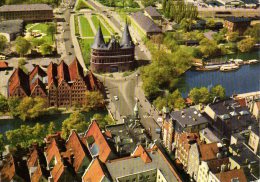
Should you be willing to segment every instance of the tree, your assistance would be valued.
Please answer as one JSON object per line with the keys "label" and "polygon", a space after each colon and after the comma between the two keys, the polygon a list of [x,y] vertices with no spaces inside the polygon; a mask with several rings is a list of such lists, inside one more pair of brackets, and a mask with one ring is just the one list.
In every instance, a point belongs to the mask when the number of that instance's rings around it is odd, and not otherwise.
{"label": "tree", "polygon": [[162,110],[164,106],[168,106],[169,108],[173,110],[174,109],[183,109],[186,105],[184,100],[181,95],[181,94],[178,89],[176,90],[171,94],[168,94],[163,97],[160,96],[153,101],[153,103],[156,107],[158,110]]}
{"label": "tree", "polygon": [[229,32],[227,35],[227,40],[231,42],[236,42],[237,41],[239,37],[239,33],[237,32]]}
{"label": "tree", "polygon": [[215,23],[214,19],[211,19],[206,22],[206,26],[211,29],[215,27]]}
{"label": "tree", "polygon": [[81,113],[78,111],[77,111],[70,114],[69,118],[63,121],[62,126],[62,136],[63,138],[67,138],[69,135],[72,129],[75,129],[78,133],[86,131],[89,125],[89,123],[85,121],[85,116]]}
{"label": "tree", "polygon": [[54,35],[56,32],[56,25],[52,23],[51,22],[48,26],[47,30],[48,31],[46,32],[52,36],[52,42],[54,39]]}
{"label": "tree", "polygon": [[84,106],[87,110],[91,109],[95,109],[103,107],[105,103],[104,104],[104,99],[102,94],[98,91],[87,91],[85,94],[85,101],[86,99]]}
{"label": "tree", "polygon": [[225,91],[225,87],[224,89],[221,85],[217,85],[213,87],[212,87],[210,91],[210,95],[212,102],[215,97],[219,97],[220,99],[224,99],[226,96]]}
{"label": "tree", "polygon": [[24,38],[20,36],[16,38],[15,43],[15,48],[17,53],[20,54],[20,57],[24,56],[27,52],[28,53],[31,47],[31,45],[29,41],[28,41]]}
{"label": "tree", "polygon": [[1,94],[0,95],[0,112],[4,112],[8,111],[8,103],[6,98]]}
{"label": "tree", "polygon": [[0,132],[0,161],[2,158],[2,153],[5,149],[4,139],[2,134]]}
{"label": "tree", "polygon": [[41,53],[43,56],[52,54],[52,46],[48,44],[44,43],[46,44],[41,45],[40,49]]}
{"label": "tree", "polygon": [[219,50],[217,46],[217,43],[216,42],[212,40],[207,40],[209,39],[205,38],[204,39],[200,41],[200,43],[199,48],[202,53],[204,56],[204,57],[208,58],[209,57],[216,56],[218,54]]}
{"label": "tree", "polygon": [[238,42],[237,45],[238,49],[242,52],[249,52],[254,47],[255,43],[255,42],[254,38],[248,37],[250,38],[246,38]]}
{"label": "tree", "polygon": [[249,36],[252,38],[253,38],[257,41],[255,42],[259,42],[260,40],[260,23],[255,24],[253,27],[249,27],[244,33],[244,35]]}
{"label": "tree", "polygon": [[0,35],[0,52],[4,50],[7,42],[7,38],[3,35]]}
{"label": "tree", "polygon": [[48,134],[52,134],[55,133],[55,129],[56,129],[54,122],[50,122],[48,128],[47,127],[47,132]]}
{"label": "tree", "polygon": [[25,68],[26,60],[23,58],[19,58],[18,61],[18,67],[23,70],[27,75],[28,73],[28,71],[26,67]]}
{"label": "tree", "polygon": [[113,1],[115,0],[109,0],[110,7],[113,7],[115,2]]}
{"label": "tree", "polygon": [[19,105],[21,101],[20,98],[16,97],[10,97],[8,100],[8,106],[10,111],[12,115],[12,116],[16,117],[19,116],[20,112],[18,108]]}
{"label": "tree", "polygon": [[31,146],[34,143],[42,144],[44,141],[43,139],[46,135],[46,129],[45,125],[37,123],[33,126],[25,125],[21,125],[21,127],[17,129],[13,130],[10,130],[5,133],[7,140],[10,145],[15,147],[19,145],[20,146],[23,148],[27,148]]}
{"label": "tree", "polygon": [[206,87],[202,87],[200,88],[192,88],[194,89],[190,90],[189,95],[190,99],[196,104],[203,103],[203,104],[207,104],[209,102],[210,98],[210,94],[207,88]]}
{"label": "tree", "polygon": [[47,106],[47,104],[46,99],[39,97],[34,98],[30,97],[24,97],[19,104],[18,108],[19,112],[19,117],[24,121],[28,119],[34,119],[44,114],[45,113],[45,109]]}
{"label": "tree", "polygon": [[160,47],[163,42],[164,37],[163,34],[156,34],[158,35],[153,35],[151,38],[152,41],[158,45],[158,50],[160,50]]}

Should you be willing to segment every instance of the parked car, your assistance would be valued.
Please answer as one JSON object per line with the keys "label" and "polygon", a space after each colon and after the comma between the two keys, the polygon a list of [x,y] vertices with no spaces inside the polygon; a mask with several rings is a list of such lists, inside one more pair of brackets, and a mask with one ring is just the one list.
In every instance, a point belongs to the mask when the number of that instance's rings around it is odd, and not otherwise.
{"label": "parked car", "polygon": [[115,101],[118,101],[119,100],[118,96],[114,96]]}

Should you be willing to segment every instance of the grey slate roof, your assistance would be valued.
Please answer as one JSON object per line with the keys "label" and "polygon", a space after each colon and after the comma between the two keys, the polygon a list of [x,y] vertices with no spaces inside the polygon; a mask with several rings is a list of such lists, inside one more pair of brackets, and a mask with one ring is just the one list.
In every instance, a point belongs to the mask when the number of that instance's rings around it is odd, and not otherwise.
{"label": "grey slate roof", "polygon": [[155,152],[148,152],[148,153],[152,160],[153,161],[149,163],[145,163],[140,157],[132,158],[126,158],[121,160],[117,160],[109,162],[106,162],[106,165],[109,172],[111,176],[113,181],[116,181],[117,178],[120,177],[138,173],[151,170],[158,169],[162,172],[167,181],[172,182],[177,182],[177,180],[170,168],[168,164],[159,152]]}
{"label": "grey slate roof", "polygon": [[244,17],[239,17],[229,16],[231,17],[227,17],[224,19],[230,22],[236,23],[245,22],[249,22],[252,20],[250,18]]}
{"label": "grey slate roof", "polygon": [[161,33],[162,31],[150,18],[146,16],[141,12],[139,12],[141,11],[137,12],[131,15],[131,16],[136,22],[139,26],[143,28],[146,33]]}
{"label": "grey slate roof", "polygon": [[129,30],[127,22],[125,25],[124,31],[122,35],[121,46],[125,48],[129,48],[134,46]]}
{"label": "grey slate roof", "polygon": [[94,40],[94,43],[93,43],[91,48],[96,49],[102,48],[106,48],[106,46],[103,35],[100,25],[99,27]]}
{"label": "grey slate roof", "polygon": [[48,10],[52,10],[52,7],[46,4],[20,4],[18,5],[4,5],[0,7],[0,12],[4,12],[17,11],[33,11]]}
{"label": "grey slate roof", "polygon": [[149,6],[145,8],[144,11],[149,15],[152,17],[161,17],[161,14],[157,11],[155,7]]}
{"label": "grey slate roof", "polygon": [[170,114],[173,120],[177,121],[182,127],[192,126],[201,124],[210,122],[201,114],[194,108],[188,108],[180,111],[174,111]]}
{"label": "grey slate roof", "polygon": [[8,21],[4,21],[0,22],[0,33],[6,33],[11,34],[15,33],[15,34],[23,31],[23,20],[6,20]]}

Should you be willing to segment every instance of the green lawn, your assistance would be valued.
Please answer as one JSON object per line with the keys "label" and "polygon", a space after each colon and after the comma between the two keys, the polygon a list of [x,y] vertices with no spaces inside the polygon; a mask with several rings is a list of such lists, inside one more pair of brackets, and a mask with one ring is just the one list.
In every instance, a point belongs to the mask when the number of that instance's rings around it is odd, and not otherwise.
{"label": "green lawn", "polygon": [[37,24],[28,24],[27,23],[26,28],[29,32],[29,30],[38,30],[45,34],[46,35],[41,38],[42,39],[48,44],[51,45],[55,42],[52,39],[52,35],[50,34],[48,34],[47,30],[50,25],[54,23],[39,23]]}
{"label": "green lawn", "polygon": [[81,9],[94,9],[88,5],[84,0],[79,0],[76,8],[77,11]]}
{"label": "green lawn", "polygon": [[94,41],[94,37],[93,39],[79,39],[79,42],[82,53],[83,58],[86,65],[89,66],[90,64],[90,59],[91,45],[92,45]]}
{"label": "green lawn", "polygon": [[102,31],[104,36],[110,36],[110,33],[109,32],[103,24],[102,22],[100,22],[100,21],[97,16],[98,15],[93,15],[91,18],[94,25],[97,30],[99,26],[100,23],[101,27]]}
{"label": "green lawn", "polygon": [[115,34],[115,31],[114,30],[105,19],[101,16],[98,18],[100,18],[109,30],[112,34]]}
{"label": "green lawn", "polygon": [[81,27],[82,36],[85,37],[94,37],[94,34],[90,25],[86,17],[82,16],[80,16],[79,19]]}

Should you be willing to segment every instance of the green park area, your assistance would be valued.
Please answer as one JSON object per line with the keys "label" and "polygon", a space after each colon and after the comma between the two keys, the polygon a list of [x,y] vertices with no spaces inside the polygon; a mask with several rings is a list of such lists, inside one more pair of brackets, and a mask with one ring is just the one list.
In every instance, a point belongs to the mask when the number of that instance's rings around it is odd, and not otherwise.
{"label": "green park area", "polygon": [[94,34],[89,22],[88,22],[87,18],[83,16],[79,16],[79,19],[81,27],[82,37],[94,37]]}
{"label": "green park area", "polygon": [[101,22],[97,15],[93,15],[91,18],[92,21],[96,29],[97,30],[100,25],[104,36],[110,36],[110,34],[106,27],[104,25],[102,21]]}
{"label": "green park area", "polygon": [[[54,23],[36,23],[34,24],[27,24],[26,27],[26,32],[30,33],[30,39],[40,39],[46,43],[50,45],[53,45],[54,41],[54,35],[56,31],[56,28]],[[37,33],[39,33],[39,36],[37,36]],[[33,35],[34,33],[34,37]]]}
{"label": "green park area", "polygon": [[94,9],[92,7],[87,4],[84,0],[78,0],[78,2],[76,8],[77,11],[83,9]]}
{"label": "green park area", "polygon": [[92,15],[90,19],[91,21],[90,23],[87,18],[83,15],[80,16],[75,16],[75,34],[79,36],[81,32],[81,36],[78,37],[78,41],[80,46],[83,58],[86,65],[89,65],[90,63],[90,59],[91,45],[93,44],[95,35],[95,30],[93,30],[90,24],[91,23],[93,23],[94,26],[97,31],[99,26],[101,26],[102,31],[104,36],[105,36],[105,42],[106,40],[107,42],[111,35],[111,33],[115,33],[115,31],[113,29],[104,18],[98,15]]}

